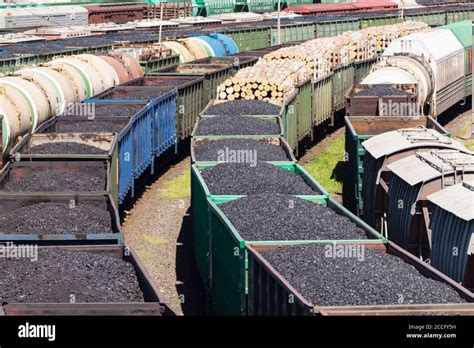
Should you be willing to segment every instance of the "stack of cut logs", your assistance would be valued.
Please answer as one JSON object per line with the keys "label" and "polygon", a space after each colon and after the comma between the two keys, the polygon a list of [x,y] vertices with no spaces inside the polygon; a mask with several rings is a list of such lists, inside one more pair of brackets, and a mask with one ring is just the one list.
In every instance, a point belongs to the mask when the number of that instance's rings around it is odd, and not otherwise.
{"label": "stack of cut logs", "polygon": [[285,98],[295,92],[297,86],[303,83],[310,75],[307,68],[301,60],[291,59],[284,60],[262,61],[258,62],[255,66],[239,70],[233,78],[225,80],[218,88],[218,99],[229,100],[241,99],[271,101],[281,104]]}
{"label": "stack of cut logs", "polygon": [[225,100],[245,99],[252,100],[256,99],[266,101],[274,102],[281,105],[287,97],[294,93],[297,87],[310,78],[318,79],[328,75],[335,66],[342,64],[374,58],[379,50],[386,48],[394,39],[429,28],[425,23],[409,21],[396,24],[369,28],[358,31],[349,31],[337,36],[328,38],[319,38],[307,41],[302,44],[279,49],[264,56],[254,66],[240,70],[234,77],[223,82],[218,88],[218,99]]}
{"label": "stack of cut logs", "polygon": [[377,51],[387,48],[390,43],[394,40],[400,37],[405,36],[417,32],[423,31],[429,29],[429,27],[425,22],[406,21],[408,22],[399,23],[391,25],[380,26],[376,27],[370,27],[357,32],[364,35],[368,38],[375,40],[375,46]]}

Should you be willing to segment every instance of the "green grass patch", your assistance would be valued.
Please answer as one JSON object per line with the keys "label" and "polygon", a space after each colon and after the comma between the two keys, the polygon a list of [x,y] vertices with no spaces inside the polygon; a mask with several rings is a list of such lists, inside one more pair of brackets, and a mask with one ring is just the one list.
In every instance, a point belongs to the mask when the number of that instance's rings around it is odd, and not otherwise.
{"label": "green grass patch", "polygon": [[159,197],[165,199],[182,199],[190,197],[191,187],[191,179],[190,170],[188,167],[184,172],[177,176],[173,179],[165,183],[163,187],[160,191]]}
{"label": "green grass patch", "polygon": [[472,122],[472,121],[471,117],[468,117],[462,125],[455,135],[457,135],[455,136],[462,139],[466,139],[466,135],[469,135],[470,137],[470,133]]}
{"label": "green grass patch", "polygon": [[474,140],[468,140],[468,141],[463,144],[471,151],[474,151]]}
{"label": "green grass patch", "polygon": [[342,133],[340,137],[334,138],[329,146],[320,153],[310,162],[304,165],[304,167],[330,194],[341,193],[342,191],[342,187],[345,146],[345,137]]}

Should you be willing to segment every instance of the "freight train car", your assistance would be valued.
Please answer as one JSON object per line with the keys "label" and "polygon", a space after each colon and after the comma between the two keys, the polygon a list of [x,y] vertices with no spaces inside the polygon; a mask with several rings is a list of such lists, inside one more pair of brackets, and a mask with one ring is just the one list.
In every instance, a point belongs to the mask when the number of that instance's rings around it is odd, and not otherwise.
{"label": "freight train car", "polygon": [[[339,240],[377,244],[380,252],[394,250],[399,255],[397,248],[387,244],[385,238],[325,194],[325,190],[316,183],[288,156],[286,142],[281,138],[282,132],[295,150],[320,122],[329,121],[333,111],[343,108],[343,91],[354,82],[354,62],[350,60],[334,66],[326,75],[301,81],[293,86],[293,93],[278,107],[264,101],[238,101],[251,106],[237,109],[246,114],[241,116],[214,113],[219,104],[211,103],[193,133],[201,138],[193,142],[195,154],[205,140],[222,141],[222,133],[212,134],[204,123],[213,122],[225,129],[233,129],[233,137],[250,144],[250,149],[278,149],[280,163],[259,163],[258,168],[246,167],[236,175],[232,170],[221,176],[218,171],[226,169],[226,163],[193,164],[194,181],[193,188],[197,188],[199,206],[193,206],[193,217],[205,227],[194,232],[199,234],[200,252],[197,256],[210,291],[214,308],[218,313],[233,314],[247,314],[252,308],[247,306],[251,290],[257,295],[267,290],[258,285],[258,275],[248,268],[250,257],[249,241],[266,248],[278,241],[289,245],[303,242],[307,244],[329,243],[333,244]],[[177,141],[186,140],[190,124],[186,119],[196,117],[196,106],[201,108],[217,91],[217,85],[221,83],[233,85],[231,74],[238,68],[231,64],[174,67],[168,72],[157,72],[158,76],[148,80],[133,80],[130,87],[122,86],[103,91],[105,83],[89,75],[98,68],[79,66],[84,76],[74,75],[66,66],[77,64],[77,57],[58,66],[75,86],[83,86],[80,90],[84,99],[97,92],[89,102],[79,105],[94,104],[96,116],[92,119],[70,112],[73,117],[55,117],[40,128],[50,135],[82,127],[82,134],[91,128],[93,134],[98,135],[104,127],[118,126],[112,131],[117,133],[115,159],[113,153],[108,160],[111,169],[107,184],[113,197],[123,202],[134,193],[134,183],[153,172],[153,164],[175,150]],[[423,275],[445,285],[442,292],[450,290],[453,296],[446,305],[429,307],[429,312],[445,314],[447,305],[454,310],[448,313],[469,313],[471,305],[463,303],[456,305],[457,295],[472,302],[472,296],[463,288],[446,279],[423,264],[404,254],[403,260],[418,267],[417,279],[422,283]],[[120,82],[127,82],[138,65],[116,68],[116,61],[113,67]],[[302,218],[308,218],[306,226],[320,225],[317,231],[293,226]],[[246,117],[256,109],[255,104],[263,103],[268,113]],[[267,219],[261,223],[267,228],[256,229],[257,219],[265,214]],[[278,94],[278,87],[273,91],[252,84],[252,89]],[[184,122],[182,134],[178,134],[176,124],[180,116]],[[262,139],[249,139],[242,129],[249,130]],[[409,305],[405,314],[420,313],[419,309]],[[249,188],[251,182],[265,196],[255,197],[256,189]],[[271,132],[255,134],[255,130],[262,126]],[[380,314],[393,313],[393,308],[381,308]],[[275,190],[288,196],[265,195]],[[166,82],[172,85],[168,88],[153,85]],[[367,313],[375,312],[366,308],[352,308]],[[177,106],[184,106],[185,115],[180,115]],[[248,279],[256,279],[253,288],[249,286]],[[238,224],[250,221],[250,229]],[[251,208],[243,213],[244,218],[237,217],[240,211]],[[226,101],[223,109],[230,108],[231,101]],[[212,181],[216,179],[228,180],[219,184]],[[294,235],[301,231],[310,232],[307,235]],[[425,304],[425,298],[418,298],[419,304]],[[29,148],[25,139],[21,148]],[[197,70],[190,75],[186,68]],[[24,162],[14,167],[29,166]],[[99,108],[106,114],[99,116]],[[182,79],[182,74],[188,74],[188,78]],[[256,306],[262,305],[256,297]],[[272,307],[272,313],[276,313],[276,307]],[[333,229],[335,223],[341,228]],[[11,159],[17,158],[12,152]],[[291,206],[296,203],[298,210]],[[254,213],[260,208],[261,214]],[[275,206],[280,214],[275,214]],[[263,235],[250,235],[256,232]]]}
{"label": "freight train car", "polygon": [[2,113],[2,153],[6,155],[18,139],[29,132],[36,132],[43,123],[52,117],[63,113],[71,104],[92,96],[118,84],[142,76],[142,71],[137,61],[122,52],[105,56],[82,55],[62,58],[51,61],[44,67],[21,69],[13,76],[0,78],[0,84],[3,88],[1,109]]}
{"label": "freight train car", "polygon": [[137,20],[141,20],[146,18],[146,12],[147,8],[146,5],[136,4],[103,4],[105,5],[91,6],[84,6],[88,13],[88,24],[107,23],[111,22],[116,23],[124,23]]}
{"label": "freight train car", "polygon": [[349,14],[369,12],[374,12],[392,10],[398,10],[398,4],[391,1],[362,1],[364,2],[344,3],[334,3],[314,4],[300,5],[288,6],[284,11],[288,12],[290,11],[302,15],[317,16],[326,15]]}
{"label": "freight train car", "polygon": [[[360,85],[348,93],[352,105],[347,111],[349,115],[390,115],[397,116],[427,114],[436,117],[472,94],[471,88],[472,82],[472,21],[465,21],[430,31],[414,34],[395,40],[384,52],[381,60],[363,80]],[[417,101],[410,110],[401,107],[409,103],[393,101],[399,95],[416,95]],[[358,88],[364,88],[374,93],[357,94]],[[382,85],[395,87],[390,91],[384,89]],[[373,95],[372,101],[367,100],[366,95]],[[379,103],[380,98],[390,99],[385,102]],[[414,92],[409,90],[413,85],[417,85]]]}
{"label": "freight train car", "polygon": [[[431,265],[456,281],[462,283],[467,287],[474,288],[474,259],[474,254],[469,246],[471,243],[474,219],[472,209],[466,209],[474,201],[474,182],[466,180],[459,184],[451,186],[432,194],[427,197],[433,208],[429,225],[431,232],[432,241],[431,256]],[[458,248],[460,255],[455,255],[451,252],[454,248]]]}
{"label": "freight train car", "polygon": [[78,6],[59,6],[55,7],[22,8],[0,9],[0,29],[7,29],[28,28],[57,26],[61,27],[68,26],[88,26],[88,11],[84,7]]}

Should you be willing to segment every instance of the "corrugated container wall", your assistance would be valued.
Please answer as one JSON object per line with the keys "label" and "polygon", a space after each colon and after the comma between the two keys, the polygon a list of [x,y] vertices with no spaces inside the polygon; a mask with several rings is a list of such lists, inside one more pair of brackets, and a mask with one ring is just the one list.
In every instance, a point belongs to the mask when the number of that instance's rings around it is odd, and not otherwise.
{"label": "corrugated container wall", "polygon": [[463,180],[474,180],[474,159],[473,155],[451,150],[435,150],[431,152],[419,152],[415,155],[403,158],[387,166],[391,172],[389,190],[388,188],[387,225],[389,239],[405,249],[420,256],[429,257],[431,244],[428,226],[428,220],[430,205],[427,201],[427,195],[440,191],[445,188],[459,183]]}
{"label": "corrugated container wall", "polygon": [[413,34],[393,41],[388,47],[383,54],[384,57],[396,55],[399,53],[406,53],[424,57],[431,67],[435,75],[436,90],[441,90],[454,82],[464,77],[464,48],[454,34],[449,30],[440,29],[427,32]]}
{"label": "corrugated container wall", "polygon": [[474,182],[465,182],[462,184],[454,185],[427,197],[434,205],[429,226],[432,232],[432,242],[431,265],[445,274],[457,282],[463,282],[466,287],[474,287],[474,250],[470,249],[470,245],[474,240],[474,221],[473,217],[474,211]]}

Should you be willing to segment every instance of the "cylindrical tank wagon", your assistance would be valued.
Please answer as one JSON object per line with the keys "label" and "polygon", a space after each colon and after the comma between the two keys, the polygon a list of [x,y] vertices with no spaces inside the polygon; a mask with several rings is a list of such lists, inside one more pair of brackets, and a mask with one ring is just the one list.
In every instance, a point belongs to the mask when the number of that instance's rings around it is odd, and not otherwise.
{"label": "cylindrical tank wagon", "polygon": [[[381,61],[373,67],[371,72],[362,80],[361,86],[370,86],[391,85],[400,90],[410,92],[412,96],[416,96],[416,112],[408,114],[400,108],[394,111],[398,114],[391,116],[411,116],[421,114],[425,114],[436,117],[472,94],[472,25],[470,21],[465,21],[438,29],[434,29],[413,34],[394,40],[386,49],[382,55]],[[358,97],[352,89],[349,91],[350,107],[346,112],[352,116],[361,115],[360,111],[371,110],[374,116],[380,114],[380,108],[375,97],[375,107],[366,107],[366,98]],[[416,86],[415,92],[409,91],[407,86]],[[377,97],[380,93],[374,90],[373,96]]]}
{"label": "cylindrical tank wagon", "polygon": [[20,135],[25,134],[30,131],[31,127],[32,112],[22,94],[15,89],[9,86],[0,86],[0,113],[2,120],[2,126],[1,130],[2,136],[2,153],[5,153],[10,146],[15,143]]}
{"label": "cylindrical tank wagon", "polygon": [[78,96],[73,86],[67,77],[57,71],[47,67],[40,66],[38,67],[34,67],[22,69],[17,72],[17,74],[23,77],[28,77],[36,81],[46,88],[49,86],[54,89],[54,94],[57,98],[56,102],[50,97],[50,103],[55,103],[56,107],[52,106],[53,114],[59,114],[63,113],[68,104],[72,103],[78,100]]}
{"label": "cylindrical tank wagon", "polygon": [[41,86],[32,81],[27,80],[29,79],[13,76],[7,76],[0,79],[0,85],[4,86],[8,86],[13,88],[20,92],[25,99],[31,111],[32,116],[31,121],[31,131],[34,132],[38,126],[51,116],[51,105],[47,95]]}
{"label": "cylindrical tank wagon", "polygon": [[19,70],[13,75],[0,77],[0,97],[2,101],[1,108],[3,118],[2,123],[2,153],[6,153],[14,144],[18,138],[29,132],[35,132],[41,124],[53,116],[61,114],[72,104],[93,96],[117,85],[143,76],[142,70],[137,60],[122,52],[114,52],[106,56],[97,56],[88,54],[59,58],[44,65]]}

